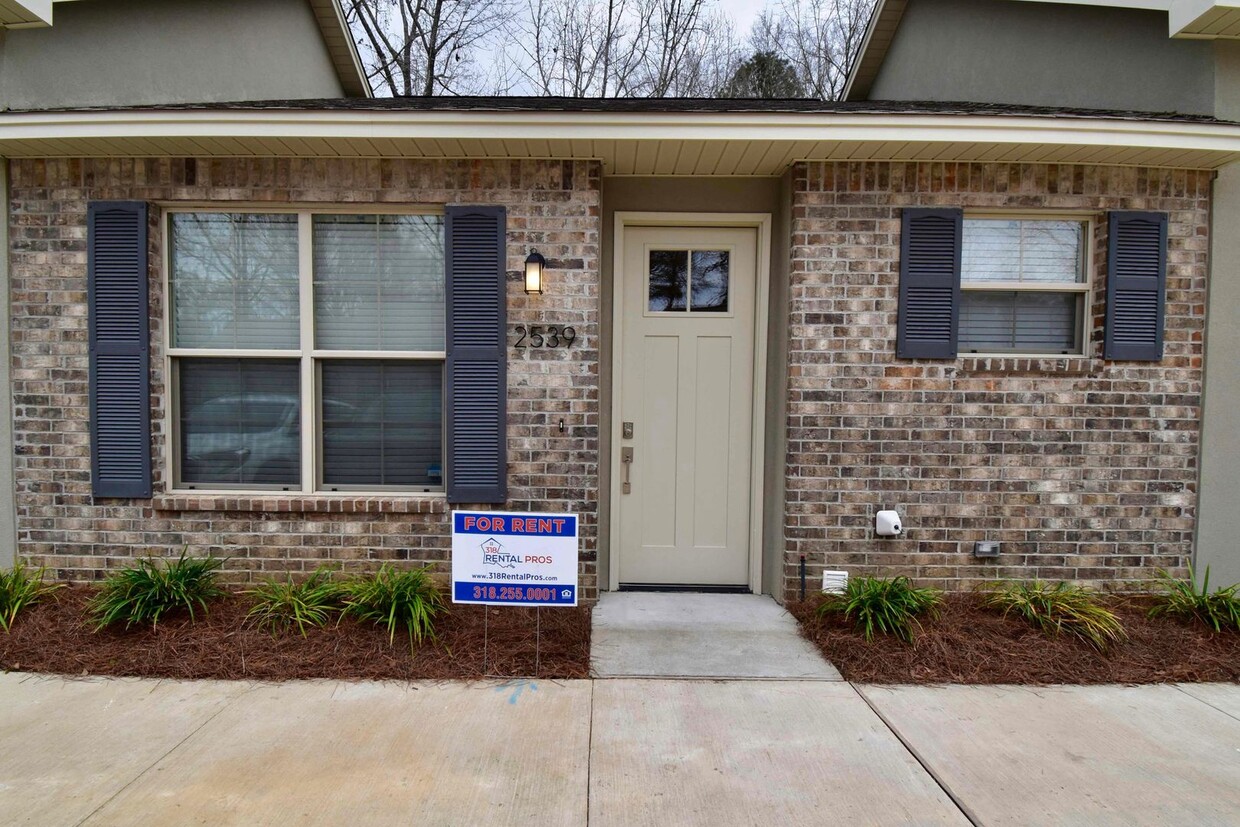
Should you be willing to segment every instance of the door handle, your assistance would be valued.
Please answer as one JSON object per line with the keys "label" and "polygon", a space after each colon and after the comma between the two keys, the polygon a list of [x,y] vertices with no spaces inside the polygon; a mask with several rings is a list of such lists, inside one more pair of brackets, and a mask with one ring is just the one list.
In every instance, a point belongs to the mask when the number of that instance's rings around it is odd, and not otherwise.
{"label": "door handle", "polygon": [[622,494],[631,494],[630,471],[634,457],[634,449],[631,447],[622,447],[621,456],[621,461],[623,465],[623,471]]}

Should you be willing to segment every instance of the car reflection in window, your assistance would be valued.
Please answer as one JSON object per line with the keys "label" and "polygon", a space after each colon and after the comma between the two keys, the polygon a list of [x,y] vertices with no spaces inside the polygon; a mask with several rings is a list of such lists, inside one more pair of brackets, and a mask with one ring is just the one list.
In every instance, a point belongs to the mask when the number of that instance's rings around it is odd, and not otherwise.
{"label": "car reflection in window", "polygon": [[300,402],[296,395],[252,393],[214,398],[191,409],[183,418],[182,482],[193,484],[296,486],[300,483],[300,455],[301,451]]}

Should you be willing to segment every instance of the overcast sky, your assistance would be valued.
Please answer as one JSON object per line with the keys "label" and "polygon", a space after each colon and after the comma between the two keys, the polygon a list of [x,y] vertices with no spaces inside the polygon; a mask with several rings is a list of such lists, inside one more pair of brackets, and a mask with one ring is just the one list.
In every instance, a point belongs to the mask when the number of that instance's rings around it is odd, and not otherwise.
{"label": "overcast sky", "polygon": [[718,0],[719,7],[731,16],[735,22],[738,35],[743,38],[747,37],[748,31],[751,24],[763,7],[764,3],[753,0]]}

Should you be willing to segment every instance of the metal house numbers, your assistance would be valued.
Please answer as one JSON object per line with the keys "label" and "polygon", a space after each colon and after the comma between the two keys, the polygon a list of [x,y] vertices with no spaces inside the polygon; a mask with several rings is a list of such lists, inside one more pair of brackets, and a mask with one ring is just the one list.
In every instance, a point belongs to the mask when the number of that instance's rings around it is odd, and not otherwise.
{"label": "metal house numbers", "polygon": [[568,348],[573,345],[577,337],[576,329],[572,326],[550,325],[517,325],[512,329],[517,338],[513,345],[514,349],[545,349]]}

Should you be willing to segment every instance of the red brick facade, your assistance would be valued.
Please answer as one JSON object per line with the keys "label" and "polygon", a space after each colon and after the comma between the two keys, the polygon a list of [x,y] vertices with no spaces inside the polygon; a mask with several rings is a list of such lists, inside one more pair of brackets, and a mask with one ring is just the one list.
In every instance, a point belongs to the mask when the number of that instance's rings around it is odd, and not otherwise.
{"label": "red brick facade", "polygon": [[[955,589],[999,577],[1069,578],[1111,584],[1149,577],[1156,567],[1182,569],[1189,559],[1195,519],[1210,173],[1055,165],[815,163],[793,168],[784,579],[773,591],[794,594],[802,555],[814,589],[824,567],[909,575]],[[168,493],[161,216],[152,209],[151,246],[152,409],[156,496],[150,500],[91,500],[87,413],[86,204],[94,198],[213,204],[502,204],[508,207],[509,324],[573,324],[579,337],[571,350],[509,350],[509,508],[579,512],[583,517],[582,596],[595,597],[599,494],[600,168],[595,162],[148,159],[15,161],[11,165],[11,297],[19,554],[67,579],[94,579],[140,555],[176,553],[182,546],[229,557],[228,570],[239,580],[338,561],[348,568],[373,567],[385,560],[443,563],[448,557],[449,535],[444,498],[265,495],[221,497]],[[1084,210],[1096,215],[1092,268],[1094,324],[1088,357],[901,361],[895,354],[901,206],[961,206],[967,210]],[[1110,363],[1100,358],[1105,284],[1106,210],[1145,209],[1170,213],[1166,354],[1160,363]],[[546,293],[532,300],[523,293],[518,272],[531,246],[549,258]],[[900,508],[908,533],[894,541],[873,538],[873,513],[880,507]],[[978,563],[970,554],[977,538],[1002,542],[999,565]]]}
{"label": "red brick facade", "polygon": [[[582,514],[582,596],[594,597],[598,494],[599,191],[600,171],[596,162],[482,162],[458,161],[141,159],[16,161],[11,166],[11,297],[19,554],[65,578],[92,579],[141,555],[174,553],[182,547],[229,557],[227,568],[239,580],[270,572],[311,570],[327,561],[350,568],[375,567],[382,561],[446,562],[449,534],[444,498],[271,495],[221,498],[167,494],[162,245],[160,210],[152,209],[151,250],[152,411],[156,497],[152,500],[91,500],[87,415],[86,204],[93,199],[132,199],[158,203],[354,205],[473,203],[508,207],[509,324],[572,324],[579,334],[573,349],[509,349],[509,508],[576,512]],[[523,292],[519,273],[531,246],[549,258],[547,293],[531,300]]]}
{"label": "red brick facade", "polygon": [[[800,557],[805,556],[812,589],[824,567],[861,572],[903,573],[953,589],[1000,577],[1071,579],[1104,583],[1149,578],[1157,567],[1181,570],[1190,558],[1195,517],[1208,241],[1210,172],[1082,166],[930,163],[811,163],[794,167],[788,422],[785,594],[795,592]],[[946,206],[977,210],[1086,210],[1097,214],[1092,270],[1094,323],[1087,358],[902,360],[895,356],[901,206]],[[1106,209],[1164,210],[1170,214],[1165,357],[1158,364],[1101,360],[1106,238]],[[881,507],[896,507],[903,513],[907,534],[894,540],[873,537],[873,513]],[[972,544],[981,538],[1002,542],[998,566],[973,560]]]}

